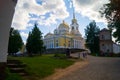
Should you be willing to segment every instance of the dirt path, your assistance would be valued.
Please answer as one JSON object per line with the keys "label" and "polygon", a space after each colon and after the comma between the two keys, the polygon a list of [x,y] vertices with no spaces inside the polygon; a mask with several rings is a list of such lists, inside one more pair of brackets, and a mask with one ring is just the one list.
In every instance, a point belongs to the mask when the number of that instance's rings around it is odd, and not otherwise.
{"label": "dirt path", "polygon": [[[120,58],[113,57],[115,58],[109,57],[98,57],[88,56],[88,58],[89,64],[84,67],[78,69],[74,71],[73,72],[66,75],[62,77],[61,77],[58,79],[56,80],[120,80]],[[50,80],[52,80],[51,78]]]}
{"label": "dirt path", "polygon": [[55,73],[54,74],[47,77],[41,80],[57,80],[67,75],[68,75],[81,68],[88,64],[88,61],[86,60],[82,61],[78,61],[76,62],[72,65],[64,69],[57,69]]}
{"label": "dirt path", "polygon": [[45,80],[120,80],[120,58],[112,57],[114,58],[110,57],[98,57],[88,56],[88,59],[85,61],[81,62],[77,62],[73,65],[65,69],[60,69],[56,71],[56,73],[44,79]]}

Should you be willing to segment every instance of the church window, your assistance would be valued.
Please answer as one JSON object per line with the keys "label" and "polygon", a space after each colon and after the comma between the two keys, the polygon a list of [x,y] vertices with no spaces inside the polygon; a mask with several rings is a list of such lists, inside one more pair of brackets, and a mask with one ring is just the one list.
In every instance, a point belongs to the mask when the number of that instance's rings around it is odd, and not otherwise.
{"label": "church window", "polygon": [[104,46],[104,44],[101,45]]}
{"label": "church window", "polygon": [[72,30],[74,30],[74,27],[72,27]]}
{"label": "church window", "polygon": [[56,40],[56,47],[58,47],[58,40]]}
{"label": "church window", "polygon": [[102,49],[105,50],[106,49],[106,45],[104,44],[102,44]]}
{"label": "church window", "polygon": [[70,46],[70,40],[69,42],[69,48]]}
{"label": "church window", "polygon": [[58,43],[56,43],[56,47],[58,47]]}
{"label": "church window", "polygon": [[108,48],[107,50],[108,54],[110,51]]}
{"label": "church window", "polygon": [[104,35],[101,35],[101,38],[104,39]]}
{"label": "church window", "polygon": [[78,30],[78,27],[76,27],[76,30]]}

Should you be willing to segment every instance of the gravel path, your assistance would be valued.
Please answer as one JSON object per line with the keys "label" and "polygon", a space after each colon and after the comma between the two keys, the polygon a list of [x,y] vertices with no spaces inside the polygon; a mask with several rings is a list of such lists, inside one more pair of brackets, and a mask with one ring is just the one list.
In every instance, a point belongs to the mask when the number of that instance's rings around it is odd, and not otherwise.
{"label": "gravel path", "polygon": [[83,67],[78,69],[67,75],[60,77],[62,78],[56,79],[59,80],[120,80],[120,58],[117,58],[113,57],[115,58],[105,57],[98,57],[88,56],[87,62],[88,60],[89,64]]}

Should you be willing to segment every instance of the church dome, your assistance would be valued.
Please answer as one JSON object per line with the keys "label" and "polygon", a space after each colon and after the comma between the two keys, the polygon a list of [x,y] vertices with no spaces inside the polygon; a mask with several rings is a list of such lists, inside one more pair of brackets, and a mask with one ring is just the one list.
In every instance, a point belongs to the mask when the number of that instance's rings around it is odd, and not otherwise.
{"label": "church dome", "polygon": [[53,35],[53,34],[49,32],[47,35]]}
{"label": "church dome", "polygon": [[59,34],[63,34],[61,35],[68,33],[69,33],[69,25],[68,24],[64,22],[64,21],[63,19],[63,23],[60,24],[58,28],[59,32]]}
{"label": "church dome", "polygon": [[77,23],[77,21],[74,17],[74,19],[72,19],[72,23]]}
{"label": "church dome", "polygon": [[59,26],[59,30],[61,28],[65,28],[69,29],[69,25],[66,23],[65,23],[63,19],[63,24],[62,22]]}

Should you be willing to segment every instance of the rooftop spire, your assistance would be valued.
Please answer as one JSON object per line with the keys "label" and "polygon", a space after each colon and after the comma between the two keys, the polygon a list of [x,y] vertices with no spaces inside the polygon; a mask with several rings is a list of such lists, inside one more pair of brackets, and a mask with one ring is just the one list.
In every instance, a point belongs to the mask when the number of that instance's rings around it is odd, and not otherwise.
{"label": "rooftop spire", "polygon": [[71,0],[73,12],[73,19],[75,19],[75,11],[73,5],[73,1]]}
{"label": "rooftop spire", "polygon": [[64,19],[63,22],[64,23],[65,23]]}
{"label": "rooftop spire", "polygon": [[73,19],[75,19],[75,13],[73,8]]}
{"label": "rooftop spire", "polygon": [[72,5],[72,9],[73,15],[72,24],[75,23],[77,23],[77,21],[75,17],[75,10],[73,9],[75,9],[73,5],[73,0],[71,0]]}

